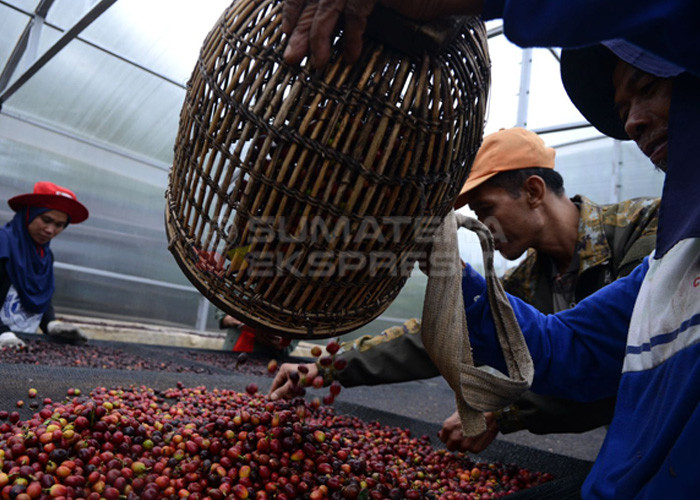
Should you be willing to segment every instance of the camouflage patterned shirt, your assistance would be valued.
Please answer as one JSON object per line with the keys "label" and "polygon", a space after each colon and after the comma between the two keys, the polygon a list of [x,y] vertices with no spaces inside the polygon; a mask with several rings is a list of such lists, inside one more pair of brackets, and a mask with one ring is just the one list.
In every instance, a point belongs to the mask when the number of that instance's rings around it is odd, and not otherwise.
{"label": "camouflage patterned shirt", "polygon": [[[578,194],[572,200],[578,207],[580,212],[578,238],[576,249],[579,259],[578,275],[574,287],[574,301],[569,307],[611,282],[630,273],[654,249],[658,216],[659,198],[636,198],[614,204],[598,205]],[[518,266],[506,272],[502,279],[505,290],[531,304],[544,313],[556,312],[553,299],[553,283],[556,277],[550,259],[530,248],[525,258]]]}

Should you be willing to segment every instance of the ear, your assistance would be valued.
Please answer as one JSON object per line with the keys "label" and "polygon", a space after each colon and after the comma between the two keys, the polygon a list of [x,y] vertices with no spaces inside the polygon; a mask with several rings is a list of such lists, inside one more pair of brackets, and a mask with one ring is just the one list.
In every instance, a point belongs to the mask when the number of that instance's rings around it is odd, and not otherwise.
{"label": "ear", "polygon": [[524,181],[523,190],[527,198],[527,200],[531,208],[536,208],[543,203],[547,188],[543,179],[537,175],[531,175]]}

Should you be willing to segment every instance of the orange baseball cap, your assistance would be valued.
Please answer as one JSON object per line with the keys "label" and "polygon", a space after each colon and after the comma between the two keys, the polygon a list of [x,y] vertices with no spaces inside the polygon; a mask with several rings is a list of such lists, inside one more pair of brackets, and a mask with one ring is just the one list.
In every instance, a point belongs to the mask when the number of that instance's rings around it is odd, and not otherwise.
{"label": "orange baseball cap", "polygon": [[468,192],[501,172],[537,167],[542,168],[554,168],[555,149],[546,146],[540,136],[533,132],[522,128],[517,127],[508,129],[502,129],[485,137],[475,159],[468,178],[463,186],[454,206],[459,209],[466,204]]}

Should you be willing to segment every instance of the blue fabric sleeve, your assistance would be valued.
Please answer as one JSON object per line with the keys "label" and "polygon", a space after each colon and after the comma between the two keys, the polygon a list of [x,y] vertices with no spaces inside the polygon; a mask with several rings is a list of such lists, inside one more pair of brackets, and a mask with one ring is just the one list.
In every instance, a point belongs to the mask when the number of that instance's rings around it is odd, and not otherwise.
{"label": "blue fabric sleeve", "polygon": [[700,59],[697,55],[700,44],[700,2],[694,0],[484,0],[483,14],[486,19],[502,18],[504,22],[504,32],[508,39],[521,47],[578,47],[616,38],[623,38],[657,55],[688,69],[692,73],[700,76]]}
{"label": "blue fabric sleeve", "polygon": [[[620,378],[629,324],[637,294],[648,268],[648,258],[629,275],[601,289],[578,304],[575,308],[552,315],[546,315],[516,297],[508,296],[524,335],[535,365],[535,376],[532,388],[534,392],[583,401],[590,401],[614,395]],[[463,293],[470,338],[475,359],[505,372],[505,364],[497,338],[483,279],[468,265],[463,274]]]}

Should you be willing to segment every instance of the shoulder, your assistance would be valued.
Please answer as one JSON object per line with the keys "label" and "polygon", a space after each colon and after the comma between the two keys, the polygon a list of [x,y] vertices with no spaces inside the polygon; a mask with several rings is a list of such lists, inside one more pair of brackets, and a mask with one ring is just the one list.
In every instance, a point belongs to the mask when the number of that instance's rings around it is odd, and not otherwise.
{"label": "shoulder", "polygon": [[7,253],[9,250],[9,243],[11,235],[10,234],[6,227],[0,227],[0,257],[7,257]]}
{"label": "shoulder", "polygon": [[601,205],[602,218],[602,222],[607,225],[618,227],[626,226],[644,220],[650,220],[655,219],[658,213],[660,198],[640,197],[622,201],[618,203],[605,205]]}

